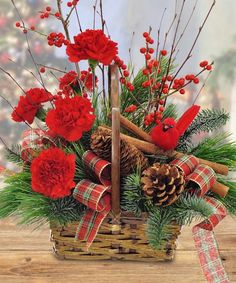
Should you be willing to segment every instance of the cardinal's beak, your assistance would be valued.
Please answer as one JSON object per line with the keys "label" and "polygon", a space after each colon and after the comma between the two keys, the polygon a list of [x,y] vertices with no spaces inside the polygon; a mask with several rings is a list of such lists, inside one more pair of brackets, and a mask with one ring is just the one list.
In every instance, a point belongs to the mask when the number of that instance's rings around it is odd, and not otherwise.
{"label": "cardinal's beak", "polygon": [[163,131],[165,132],[170,129],[174,127],[173,125],[168,125],[164,124],[163,127]]}

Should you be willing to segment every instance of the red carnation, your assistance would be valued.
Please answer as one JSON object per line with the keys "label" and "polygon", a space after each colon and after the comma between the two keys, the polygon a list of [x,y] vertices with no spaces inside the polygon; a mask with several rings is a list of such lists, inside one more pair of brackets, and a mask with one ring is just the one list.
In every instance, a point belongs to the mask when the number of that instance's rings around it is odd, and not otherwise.
{"label": "red carnation", "polygon": [[64,99],[58,99],[55,103],[56,108],[49,111],[46,118],[46,122],[50,130],[69,141],[74,141],[78,140],[82,137],[83,133],[89,131],[93,124],[95,117],[94,113],[92,115],[93,109],[90,102],[87,98],[76,96],[72,98],[67,97]]}
{"label": "red carnation", "polygon": [[36,192],[44,195],[53,199],[62,198],[71,194],[71,189],[75,187],[75,182],[73,181],[75,173],[75,154],[70,154],[66,155],[60,148],[51,148],[41,152],[32,162],[31,166],[32,180],[32,189]]}
{"label": "red carnation", "polygon": [[82,60],[88,60],[88,59],[92,60],[97,61],[105,65],[109,65],[118,53],[117,47],[117,43],[114,42],[107,37],[102,30],[87,30],[81,33],[74,37],[75,44],[68,44],[66,51],[70,61],[73,62],[78,62]]}
{"label": "red carnation", "polygon": [[[92,91],[93,89],[93,74],[89,72],[84,70],[85,71],[81,71],[81,75],[80,79],[82,82],[84,86],[88,91]],[[97,85],[98,80],[96,76],[95,81],[95,85]]]}
{"label": "red carnation", "polygon": [[44,103],[53,100],[53,97],[51,93],[39,88],[34,88],[27,91],[25,96],[21,96],[17,106],[12,113],[12,119],[17,122],[21,122],[26,121],[30,124],[32,124],[37,112],[41,107],[43,102]]}
{"label": "red carnation", "polygon": [[73,88],[71,87],[77,87],[78,85],[78,75],[75,71],[71,71],[67,73],[64,76],[59,79],[60,85],[59,83],[59,88],[62,92],[64,95],[68,96],[73,95]]}

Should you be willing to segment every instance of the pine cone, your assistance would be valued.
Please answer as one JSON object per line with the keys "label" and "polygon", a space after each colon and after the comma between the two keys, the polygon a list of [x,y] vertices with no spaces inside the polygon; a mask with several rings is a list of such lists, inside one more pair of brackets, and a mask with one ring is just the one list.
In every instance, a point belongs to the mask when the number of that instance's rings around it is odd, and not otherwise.
{"label": "pine cone", "polygon": [[[121,176],[125,176],[131,173],[135,168],[140,167],[142,171],[143,170],[148,167],[148,161],[141,151],[140,151],[134,146],[122,140],[121,141],[120,147],[121,161]],[[101,158],[111,162],[111,156],[112,138],[110,132],[107,132],[103,130],[98,130],[92,134],[90,142],[90,146],[93,152],[99,156]]]}
{"label": "pine cone", "polygon": [[142,174],[141,183],[142,181],[143,188],[142,188],[145,195],[149,198],[153,199],[153,202],[158,206],[164,206],[162,207],[168,206],[174,203],[178,198],[180,194],[184,191],[185,185],[184,175],[182,171],[175,166],[174,165],[166,164],[155,163],[150,167],[145,170]]}

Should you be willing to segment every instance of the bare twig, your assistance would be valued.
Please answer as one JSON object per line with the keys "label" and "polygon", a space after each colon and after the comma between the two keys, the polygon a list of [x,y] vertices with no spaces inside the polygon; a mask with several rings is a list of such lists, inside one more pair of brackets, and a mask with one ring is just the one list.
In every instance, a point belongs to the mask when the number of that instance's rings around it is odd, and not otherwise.
{"label": "bare twig", "polygon": [[95,0],[95,2],[93,8],[94,12],[93,17],[93,29],[95,29],[96,23],[96,12],[97,4],[98,0]]}
{"label": "bare twig", "polygon": [[38,63],[37,65],[43,67],[47,68],[45,69],[53,70],[58,72],[65,73],[63,74],[67,73],[67,72],[54,67],[49,66],[42,64]]}
{"label": "bare twig", "polygon": [[194,105],[202,92],[205,87],[208,80],[212,72],[213,71],[210,71],[204,81],[202,85],[195,98],[193,102],[193,106]]}
{"label": "bare twig", "polygon": [[78,11],[76,6],[75,8],[76,16],[78,23],[80,31],[81,32],[83,32],[81,24],[79,17]]}
{"label": "bare twig", "polygon": [[167,10],[167,8],[165,8],[162,14],[162,15],[159,26],[158,31],[157,41],[156,52],[156,60],[157,60],[159,52],[160,40],[160,34],[162,26],[162,21],[163,23],[164,16]]}
{"label": "bare twig", "polygon": [[0,70],[4,73],[6,74],[4,75],[6,75],[11,78],[11,79],[21,90],[24,94],[26,94],[25,90],[24,90],[12,75],[1,67],[0,66]]}

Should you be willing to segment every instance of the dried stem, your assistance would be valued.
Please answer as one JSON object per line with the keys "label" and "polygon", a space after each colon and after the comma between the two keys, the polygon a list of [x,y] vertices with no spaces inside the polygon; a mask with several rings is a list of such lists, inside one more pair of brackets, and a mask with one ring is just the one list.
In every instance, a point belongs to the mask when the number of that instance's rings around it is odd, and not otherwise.
{"label": "dried stem", "polygon": [[203,84],[197,94],[193,102],[193,106],[194,105],[202,92],[202,91],[205,87],[208,80],[212,72],[213,71],[210,71],[205,79]]}
{"label": "dried stem", "polygon": [[78,11],[76,5],[75,8],[76,16],[78,23],[78,27],[79,25],[80,32],[83,32],[81,24],[79,17]]}
{"label": "dried stem", "polygon": [[98,0],[95,0],[95,2],[93,8],[94,11],[93,16],[93,29],[95,29],[96,23],[96,9]]}
{"label": "dried stem", "polygon": [[0,66],[0,70],[4,73],[11,78],[11,79],[21,90],[24,94],[26,94],[25,90],[24,90],[12,75],[1,67]]}
{"label": "dried stem", "polygon": [[103,14],[103,4],[102,0],[100,0],[100,16],[101,20],[102,30],[104,31],[105,22]]}
{"label": "dried stem", "polygon": [[160,34],[162,26],[162,21],[163,23],[164,16],[167,10],[167,8],[165,8],[162,14],[162,15],[159,26],[158,30],[157,34],[158,33],[157,39],[156,54],[156,60],[157,60],[159,52],[160,40]]}

